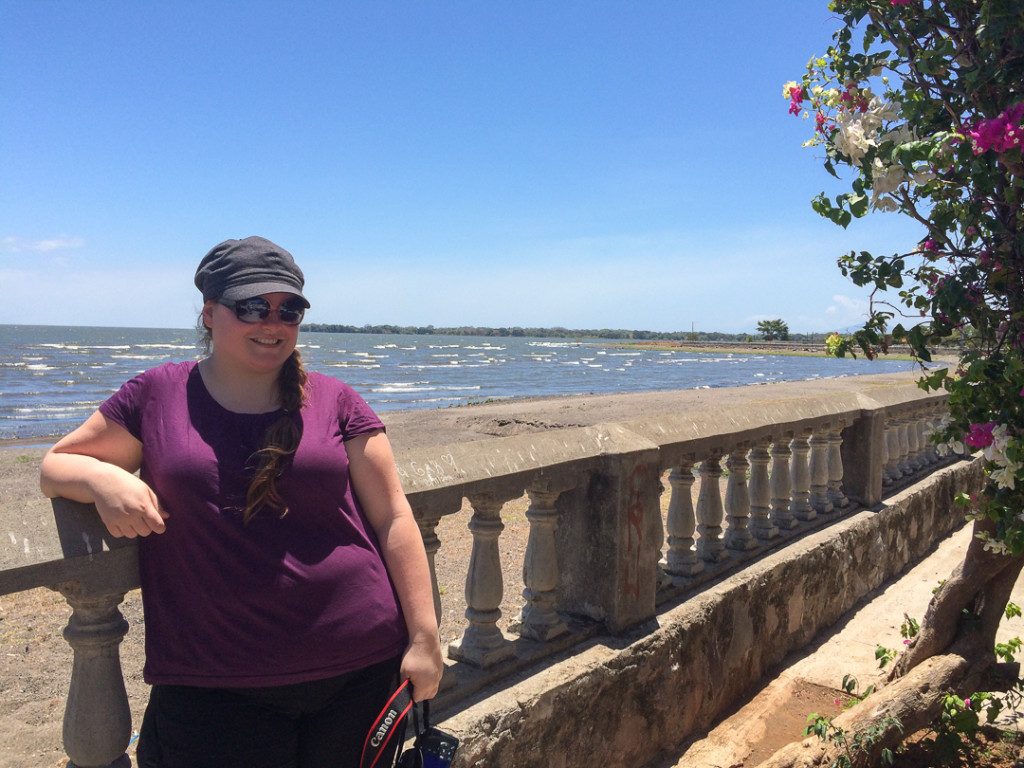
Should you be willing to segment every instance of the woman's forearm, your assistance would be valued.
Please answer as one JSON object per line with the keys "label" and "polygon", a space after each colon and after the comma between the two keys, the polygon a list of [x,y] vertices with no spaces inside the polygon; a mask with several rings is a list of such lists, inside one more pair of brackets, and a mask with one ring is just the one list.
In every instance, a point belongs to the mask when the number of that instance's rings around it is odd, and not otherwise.
{"label": "woman's forearm", "polygon": [[51,498],[60,496],[84,503],[94,503],[101,519],[111,534],[130,538],[164,532],[166,515],[161,509],[155,493],[133,473],[118,465],[88,455],[52,451],[44,457],[41,469],[40,486],[43,493]]}
{"label": "woman's forearm", "polygon": [[41,465],[40,486],[43,494],[50,498],[62,497],[85,503],[95,502],[96,498],[94,484],[102,481],[102,476],[114,470],[124,472],[120,468],[90,456],[67,453],[56,453],[51,451],[44,457]]}
{"label": "woman's forearm", "polygon": [[437,638],[438,626],[429,567],[420,532],[410,511],[405,513],[397,513],[390,524],[382,542],[384,561],[399,598],[411,640],[423,636]]}

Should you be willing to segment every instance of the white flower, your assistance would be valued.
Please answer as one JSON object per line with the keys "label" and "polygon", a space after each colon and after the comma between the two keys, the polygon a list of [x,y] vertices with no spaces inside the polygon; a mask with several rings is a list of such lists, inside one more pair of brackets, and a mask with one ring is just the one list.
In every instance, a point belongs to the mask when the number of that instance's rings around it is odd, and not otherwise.
{"label": "white flower", "polygon": [[985,551],[993,552],[993,553],[1006,555],[1009,554],[1008,550],[1004,542],[988,538],[985,542],[984,547]]}
{"label": "white flower", "polygon": [[1005,467],[1009,461],[1006,456],[1006,449],[1012,438],[1007,433],[1007,426],[1004,424],[1000,424],[992,430],[993,443],[985,447],[984,454],[986,459]]}
{"label": "white flower", "polygon": [[1011,490],[1015,490],[1016,470],[1009,466],[990,472],[990,478],[1001,488],[1005,488]]}
{"label": "white flower", "polygon": [[897,212],[900,208],[900,204],[896,199],[889,195],[881,195],[873,192],[871,200],[871,207],[875,210],[886,212]]}
{"label": "white flower", "polygon": [[896,129],[888,131],[880,137],[880,142],[892,142],[898,145],[906,143],[911,141],[915,138],[913,134],[905,124]]}
{"label": "white flower", "polygon": [[936,451],[940,456],[945,457],[953,453],[960,454],[964,454],[964,448],[962,442],[952,440],[947,442],[937,444]]}
{"label": "white flower", "polygon": [[914,183],[918,185],[923,185],[928,183],[936,178],[936,174],[932,170],[928,169],[926,170],[916,170],[913,174],[912,178]]}
{"label": "white flower", "polygon": [[1006,458],[1005,465],[989,472],[989,476],[997,486],[1011,490],[1015,490],[1015,485],[1018,474],[1022,468],[1020,464]]}
{"label": "white flower", "polygon": [[[879,120],[888,121],[893,121],[900,118],[900,103],[892,101],[883,101],[879,96],[874,96],[869,103],[869,111],[876,116]],[[904,126],[901,130],[907,131],[908,136],[910,131]]]}
{"label": "white flower", "polygon": [[902,166],[887,164],[877,157],[872,161],[872,169],[873,189],[879,195],[890,194],[898,189],[900,185],[909,178]]}
{"label": "white flower", "polygon": [[839,151],[850,157],[853,164],[859,167],[865,154],[873,143],[865,133],[864,127],[860,118],[837,122],[839,130],[836,139],[836,144]]}

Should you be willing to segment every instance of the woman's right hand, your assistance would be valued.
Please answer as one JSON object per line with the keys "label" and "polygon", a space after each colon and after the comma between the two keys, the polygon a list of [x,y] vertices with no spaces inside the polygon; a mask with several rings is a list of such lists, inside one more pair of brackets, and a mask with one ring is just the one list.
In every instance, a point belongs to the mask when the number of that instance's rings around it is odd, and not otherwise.
{"label": "woman's right hand", "polygon": [[97,411],[80,427],[59,441],[43,458],[40,482],[43,493],[51,498],[60,496],[84,503],[94,503],[108,531],[114,536],[132,538],[166,531],[164,521],[169,515],[162,511],[154,491],[135,474],[142,464],[142,444],[126,430]]}
{"label": "woman's right hand", "polygon": [[156,494],[148,485],[136,476],[112,464],[107,464],[96,472],[90,483],[93,490],[93,499],[100,517],[108,530],[113,536],[131,538],[164,532],[166,528],[164,521],[168,515],[160,509]]}

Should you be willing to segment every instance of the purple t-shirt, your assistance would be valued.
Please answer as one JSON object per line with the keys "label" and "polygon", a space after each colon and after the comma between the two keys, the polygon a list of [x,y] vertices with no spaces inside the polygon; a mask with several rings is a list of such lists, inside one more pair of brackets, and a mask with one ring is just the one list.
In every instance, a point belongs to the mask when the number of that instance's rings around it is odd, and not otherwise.
{"label": "purple t-shirt", "polygon": [[131,380],[99,408],[103,415],[124,427],[144,445],[140,477],[153,489],[167,515],[166,532],[139,539],[139,562],[146,627],[145,680],[150,683],[226,687],[282,685],[330,677],[399,655],[407,642],[405,624],[374,533],[359,504],[349,478],[345,441],[384,426],[366,403],[348,385],[329,377],[310,372],[305,406],[295,417],[303,433],[292,463],[276,484],[289,509],[287,515],[264,510],[246,524],[241,521],[255,453],[261,446],[265,430],[281,413],[239,414],[226,410],[209,395],[195,362],[162,365]]}

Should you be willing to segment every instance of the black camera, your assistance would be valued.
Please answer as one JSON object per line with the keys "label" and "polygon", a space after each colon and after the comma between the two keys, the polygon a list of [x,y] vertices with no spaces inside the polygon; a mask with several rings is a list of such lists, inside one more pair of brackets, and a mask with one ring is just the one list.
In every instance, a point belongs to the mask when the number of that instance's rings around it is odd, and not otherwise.
{"label": "black camera", "polygon": [[451,735],[432,727],[428,727],[421,733],[417,737],[413,748],[402,754],[397,764],[399,768],[446,768],[450,765],[459,744],[459,740]]}
{"label": "black camera", "polygon": [[458,739],[446,733],[431,727],[419,736],[416,743],[422,757],[422,768],[447,768],[453,759],[459,743]]}

